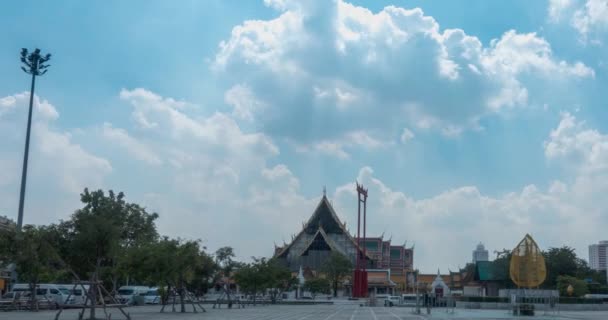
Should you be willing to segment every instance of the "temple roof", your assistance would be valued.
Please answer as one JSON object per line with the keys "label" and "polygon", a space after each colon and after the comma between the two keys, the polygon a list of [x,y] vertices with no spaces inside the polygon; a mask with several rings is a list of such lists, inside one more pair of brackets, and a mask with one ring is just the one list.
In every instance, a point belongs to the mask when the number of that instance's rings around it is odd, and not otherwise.
{"label": "temple roof", "polygon": [[331,238],[329,238],[322,227],[319,227],[313,239],[302,251],[299,255],[305,255],[309,249],[319,250],[319,249],[323,250],[336,251],[344,255],[345,253],[341,251]]}
{"label": "temple roof", "polygon": [[[322,228],[323,235],[327,243],[328,233],[339,234],[343,234],[348,237],[355,247],[358,247],[356,241],[346,229],[346,226],[339,219],[328,199],[324,194],[312,215],[295,238],[288,245],[283,247],[275,256],[279,257],[284,255],[288,252],[290,248],[304,233],[316,235]],[[373,259],[368,251],[366,255],[369,259]],[[344,253],[338,250],[339,252]]]}
{"label": "temple roof", "polygon": [[326,196],[323,196],[312,215],[304,227],[304,230],[309,234],[314,234],[317,230],[319,226],[322,226],[326,232],[331,233],[338,233],[336,234],[348,233],[344,225],[340,220],[328,200]]}

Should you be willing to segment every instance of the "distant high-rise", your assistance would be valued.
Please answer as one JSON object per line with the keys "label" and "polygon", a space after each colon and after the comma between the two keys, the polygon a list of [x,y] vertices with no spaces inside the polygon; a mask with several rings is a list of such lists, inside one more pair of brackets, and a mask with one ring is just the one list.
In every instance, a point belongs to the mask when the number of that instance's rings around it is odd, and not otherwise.
{"label": "distant high-rise", "polygon": [[607,268],[608,241],[600,241],[599,244],[593,244],[589,246],[589,268],[596,270],[606,270]]}
{"label": "distant high-rise", "polygon": [[487,261],[489,260],[488,256],[489,258],[488,250],[486,250],[483,244],[479,243],[476,248],[473,252],[473,263],[475,263],[479,261]]}

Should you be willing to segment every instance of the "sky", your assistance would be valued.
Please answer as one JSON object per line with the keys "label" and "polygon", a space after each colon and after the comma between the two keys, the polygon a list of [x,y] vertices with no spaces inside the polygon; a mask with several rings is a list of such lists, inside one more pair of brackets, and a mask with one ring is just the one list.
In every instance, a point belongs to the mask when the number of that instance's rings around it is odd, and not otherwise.
{"label": "sky", "polygon": [[368,233],[415,246],[414,265],[424,272],[455,270],[469,262],[476,243],[483,242],[490,251],[512,248],[529,232],[543,249],[568,245],[587,260],[587,245],[606,239],[608,227],[608,50],[608,0],[494,1],[470,0],[449,1],[294,0],[124,1],[10,1],[0,4],[0,213],[16,220],[30,80],[20,69],[19,54],[22,47],[53,53],[48,74],[37,79],[24,224],[48,224],[67,218],[80,207],[79,194],[84,188],[123,191],[128,199],[160,214],[157,226],[162,235],[201,240],[210,251],[226,245],[234,247],[239,259],[272,255],[274,246],[289,242],[313,212],[326,187],[328,198],[350,230],[356,229],[356,180],[368,188]]}

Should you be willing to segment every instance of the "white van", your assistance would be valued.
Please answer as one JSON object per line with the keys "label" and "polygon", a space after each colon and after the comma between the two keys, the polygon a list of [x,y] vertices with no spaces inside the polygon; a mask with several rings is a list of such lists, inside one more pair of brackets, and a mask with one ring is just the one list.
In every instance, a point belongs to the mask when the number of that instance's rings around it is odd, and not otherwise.
{"label": "white van", "polygon": [[384,306],[387,307],[391,307],[393,306],[402,304],[402,301],[400,296],[389,296],[384,299]]}
{"label": "white van", "polygon": [[[59,305],[72,303],[72,297],[68,302],[69,290],[55,284],[37,284],[36,287],[36,297],[40,299],[45,298]],[[15,284],[12,289],[13,292],[30,292],[30,285],[21,283],[19,284]]]}
{"label": "white van", "polygon": [[416,294],[403,294],[401,295],[402,303],[405,305],[416,305],[416,301],[417,299]]}
{"label": "white van", "polygon": [[118,289],[117,295],[116,293],[116,298],[119,303],[124,304],[131,305],[135,303],[135,296],[143,296],[149,292],[150,288],[146,286],[123,286]]}
{"label": "white van", "polygon": [[[81,305],[85,303],[86,299],[87,292],[89,289],[89,285],[82,285],[78,284],[75,288],[74,284],[58,284],[59,287],[64,288],[70,292],[71,296],[70,300],[67,304],[74,304]],[[83,289],[84,286],[84,291]]]}
{"label": "white van", "polygon": [[161,302],[161,298],[159,294],[158,288],[149,288],[145,295],[145,296],[144,300],[145,304],[158,304]]}

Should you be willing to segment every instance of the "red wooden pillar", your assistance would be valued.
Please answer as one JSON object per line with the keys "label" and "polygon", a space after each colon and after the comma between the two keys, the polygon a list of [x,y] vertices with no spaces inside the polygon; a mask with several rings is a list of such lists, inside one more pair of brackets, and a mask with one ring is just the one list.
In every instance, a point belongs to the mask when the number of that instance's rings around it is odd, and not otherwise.
{"label": "red wooden pillar", "polygon": [[[353,297],[366,297],[367,295],[368,282],[366,268],[366,216],[366,208],[367,190],[357,183],[358,203],[358,213],[357,236],[357,243],[356,264],[353,277]],[[361,205],[363,202],[363,240],[361,237]],[[363,244],[363,248],[361,251],[361,244]]]}

